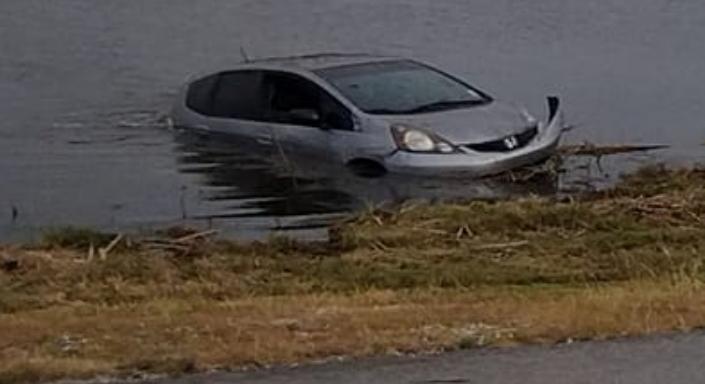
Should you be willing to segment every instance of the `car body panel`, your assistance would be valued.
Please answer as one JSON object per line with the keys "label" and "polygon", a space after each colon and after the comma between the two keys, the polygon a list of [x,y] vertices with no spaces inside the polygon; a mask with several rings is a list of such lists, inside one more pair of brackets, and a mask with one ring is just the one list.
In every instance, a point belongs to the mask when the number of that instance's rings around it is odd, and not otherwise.
{"label": "car body panel", "polygon": [[[562,114],[556,98],[550,100],[551,115],[549,121],[538,124],[539,132],[526,146],[508,152],[478,152],[459,146],[511,137],[537,125],[521,109],[504,102],[493,100],[486,104],[434,112],[403,115],[379,115],[365,113],[327,81],[315,74],[313,70],[332,65],[351,65],[375,61],[400,60],[396,58],[362,55],[356,56],[334,55],[333,57],[317,56],[283,59],[270,59],[238,65],[224,72],[209,72],[204,75],[250,70],[285,73],[298,76],[318,86],[350,111],[354,124],[353,130],[324,129],[308,126],[206,116],[190,109],[186,104],[189,85],[201,76],[192,77],[181,90],[171,112],[172,123],[179,128],[232,135],[270,145],[283,155],[290,153],[306,153],[327,161],[338,161],[346,163],[359,159],[373,160],[393,172],[440,175],[453,174],[472,176],[483,176],[498,173],[545,159],[554,153],[563,132]],[[457,153],[449,154],[416,153],[400,151],[391,132],[391,125],[402,124],[428,131],[459,147]]]}
{"label": "car body panel", "polygon": [[407,116],[386,115],[382,117],[391,124],[407,124],[413,127],[421,128],[431,132],[454,144],[480,143],[511,135],[519,134],[533,124],[524,117],[519,109],[502,102],[494,101],[485,105],[471,106],[466,108]]}
{"label": "car body panel", "polygon": [[385,158],[385,165],[391,172],[422,174],[427,174],[431,175],[441,173],[448,175],[480,177],[501,173],[521,166],[534,164],[546,159],[555,153],[563,132],[563,117],[557,98],[549,98],[549,122],[539,124],[539,133],[527,146],[508,153],[485,153],[475,152],[467,149],[455,154],[426,154],[397,151]]}

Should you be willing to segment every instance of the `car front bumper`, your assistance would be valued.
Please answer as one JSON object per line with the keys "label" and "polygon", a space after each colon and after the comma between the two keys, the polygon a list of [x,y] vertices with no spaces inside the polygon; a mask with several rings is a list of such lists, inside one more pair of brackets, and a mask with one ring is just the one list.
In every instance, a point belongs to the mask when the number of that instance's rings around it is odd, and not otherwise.
{"label": "car front bumper", "polygon": [[428,154],[397,151],[385,158],[384,164],[388,171],[396,173],[407,173],[444,176],[452,175],[476,177],[489,176],[520,167],[533,164],[546,159],[554,154],[562,136],[563,128],[563,121],[558,98],[549,98],[549,121],[544,124],[537,137],[525,147],[511,152],[478,152],[470,151],[452,154]]}

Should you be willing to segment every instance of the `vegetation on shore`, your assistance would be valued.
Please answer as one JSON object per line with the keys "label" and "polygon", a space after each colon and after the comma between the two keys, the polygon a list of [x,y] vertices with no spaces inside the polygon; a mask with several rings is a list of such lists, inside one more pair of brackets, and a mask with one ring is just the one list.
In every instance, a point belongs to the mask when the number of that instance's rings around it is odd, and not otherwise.
{"label": "vegetation on shore", "polygon": [[369,211],[331,229],[330,242],[302,243],[280,238],[248,245],[212,240],[191,232],[169,231],[155,239],[125,238],[72,229],[52,232],[40,247],[0,247],[0,384],[135,373],[176,373],[300,362],[333,357],[443,350],[457,348],[614,337],[705,326],[705,269],[705,170],[649,168],[628,177],[612,190],[578,198],[553,199],[531,198],[514,201],[407,205],[391,211]]}

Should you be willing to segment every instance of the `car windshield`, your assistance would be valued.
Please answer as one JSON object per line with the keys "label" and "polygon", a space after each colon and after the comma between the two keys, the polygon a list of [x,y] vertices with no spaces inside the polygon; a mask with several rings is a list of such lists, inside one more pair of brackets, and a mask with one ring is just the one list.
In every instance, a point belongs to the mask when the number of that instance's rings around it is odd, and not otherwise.
{"label": "car windshield", "polygon": [[484,104],[492,100],[489,96],[450,76],[426,66],[412,61],[387,61],[376,63],[370,63],[329,68],[318,70],[317,74],[329,82],[360,109],[369,114],[408,114],[432,112]]}

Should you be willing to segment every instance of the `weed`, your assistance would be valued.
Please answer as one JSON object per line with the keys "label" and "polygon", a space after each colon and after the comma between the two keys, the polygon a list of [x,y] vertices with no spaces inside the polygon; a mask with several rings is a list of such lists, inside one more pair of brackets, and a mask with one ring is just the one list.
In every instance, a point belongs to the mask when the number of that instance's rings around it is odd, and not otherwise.
{"label": "weed", "polygon": [[84,228],[67,227],[57,228],[47,230],[43,237],[41,244],[45,247],[52,248],[87,249],[91,246],[98,247],[102,247],[108,245],[115,235],[108,234]]}

